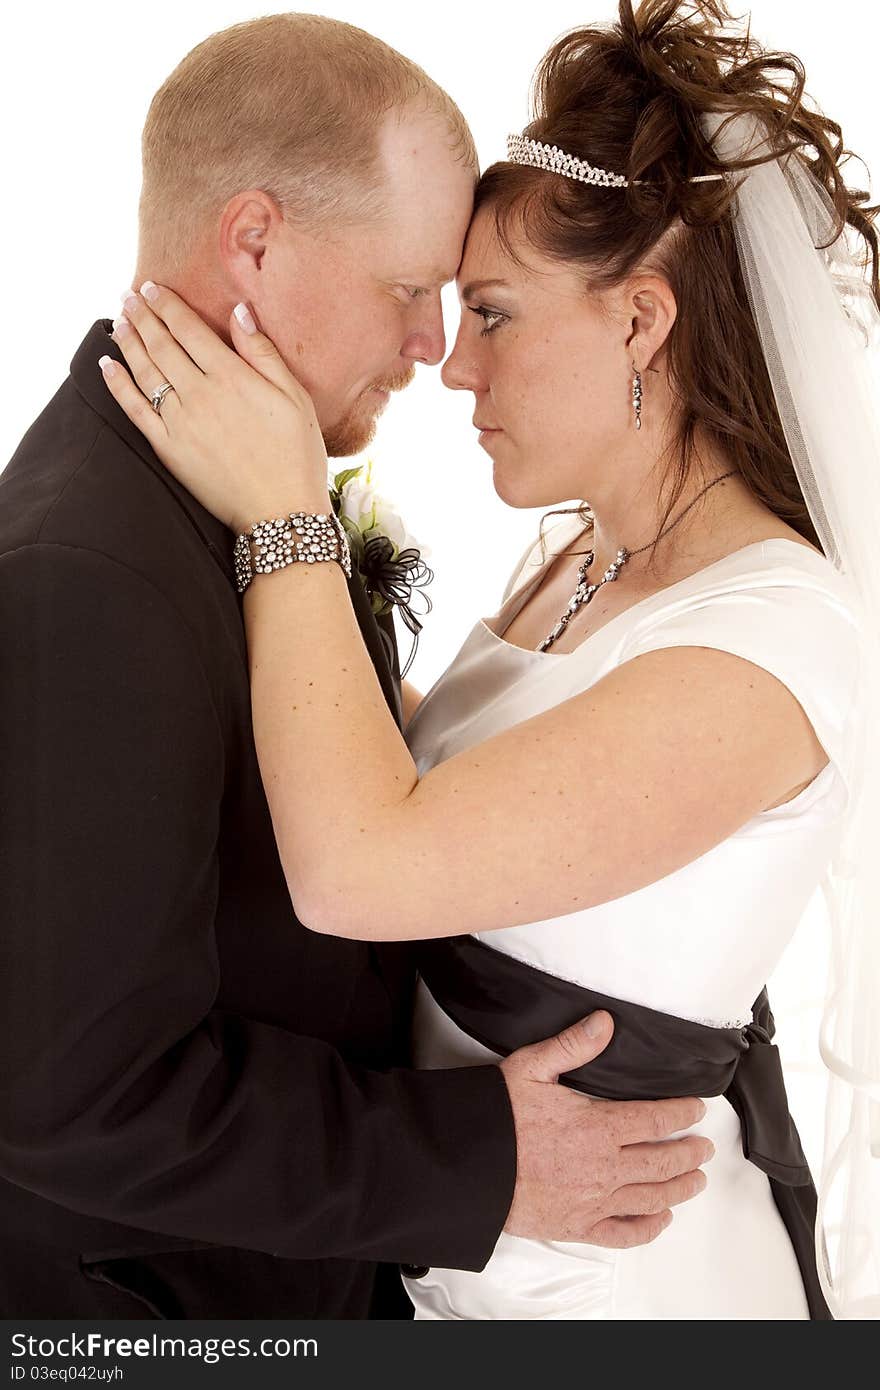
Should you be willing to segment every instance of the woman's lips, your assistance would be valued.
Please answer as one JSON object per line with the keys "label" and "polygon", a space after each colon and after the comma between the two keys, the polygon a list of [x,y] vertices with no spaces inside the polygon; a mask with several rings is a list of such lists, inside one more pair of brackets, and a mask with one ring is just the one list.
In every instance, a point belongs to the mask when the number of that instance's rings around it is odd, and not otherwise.
{"label": "woman's lips", "polygon": [[472,422],[474,426],[482,434],[490,435],[501,431],[496,427],[489,426],[477,420],[473,420]]}
{"label": "woman's lips", "polygon": [[483,427],[475,422],[475,427],[479,429],[478,443],[484,446],[495,437],[502,432],[500,429],[492,427]]}

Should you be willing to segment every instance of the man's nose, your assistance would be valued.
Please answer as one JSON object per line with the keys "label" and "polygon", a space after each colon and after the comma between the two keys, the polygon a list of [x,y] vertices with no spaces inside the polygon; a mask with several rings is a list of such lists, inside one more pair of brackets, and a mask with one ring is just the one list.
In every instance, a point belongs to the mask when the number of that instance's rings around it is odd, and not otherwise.
{"label": "man's nose", "polygon": [[442,361],[446,350],[446,344],[441,303],[439,293],[430,303],[425,300],[425,307],[418,324],[409,334],[402,349],[402,356],[431,365],[436,365]]}

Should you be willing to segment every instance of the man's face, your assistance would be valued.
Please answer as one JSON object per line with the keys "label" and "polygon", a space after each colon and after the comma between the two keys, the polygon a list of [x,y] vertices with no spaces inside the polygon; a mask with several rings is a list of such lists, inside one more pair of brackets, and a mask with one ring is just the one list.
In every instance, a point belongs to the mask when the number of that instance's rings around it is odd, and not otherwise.
{"label": "man's face", "polygon": [[412,382],[415,362],[439,364],[445,353],[440,287],[455,277],[470,216],[476,171],[455,158],[445,121],[433,115],[392,112],[383,127],[379,146],[387,181],[382,221],[318,234],[286,222],[263,256],[258,292],[251,297],[262,326],[313,399],[329,455],[338,457],[357,453],[368,445],[390,393]]}

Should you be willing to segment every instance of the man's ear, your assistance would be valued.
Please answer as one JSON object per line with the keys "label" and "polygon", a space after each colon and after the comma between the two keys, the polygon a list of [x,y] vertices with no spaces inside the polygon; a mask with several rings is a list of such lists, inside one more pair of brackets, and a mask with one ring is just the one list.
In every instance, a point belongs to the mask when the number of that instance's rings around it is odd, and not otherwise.
{"label": "man's ear", "polygon": [[221,262],[245,298],[251,298],[257,288],[265,254],[272,242],[280,233],[284,219],[280,208],[273,198],[262,190],[252,189],[240,192],[227,202],[221,218],[219,232],[219,247]]}

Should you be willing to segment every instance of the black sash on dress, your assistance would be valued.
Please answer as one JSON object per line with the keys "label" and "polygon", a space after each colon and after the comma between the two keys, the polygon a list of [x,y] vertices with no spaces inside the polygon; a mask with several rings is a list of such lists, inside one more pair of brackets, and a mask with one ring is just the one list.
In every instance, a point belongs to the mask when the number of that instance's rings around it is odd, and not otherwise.
{"label": "black sash on dress", "polygon": [[615,1030],[608,1047],[589,1065],[566,1073],[559,1081],[593,1096],[621,1100],[725,1095],[740,1120],[744,1156],[767,1174],[774,1200],[789,1235],[801,1273],[812,1320],[833,1320],[820,1288],[814,1237],[817,1203],[814,1185],[789,1108],[778,1049],[771,1043],[776,1029],[765,988],[753,1007],[753,1022],[744,1028],[706,1026],[618,999],[564,980],[496,951],[472,936],[419,942],[417,960],[422,978],[437,1003],[465,1034],[502,1056],[553,1035],[600,1008],[614,1018]]}

